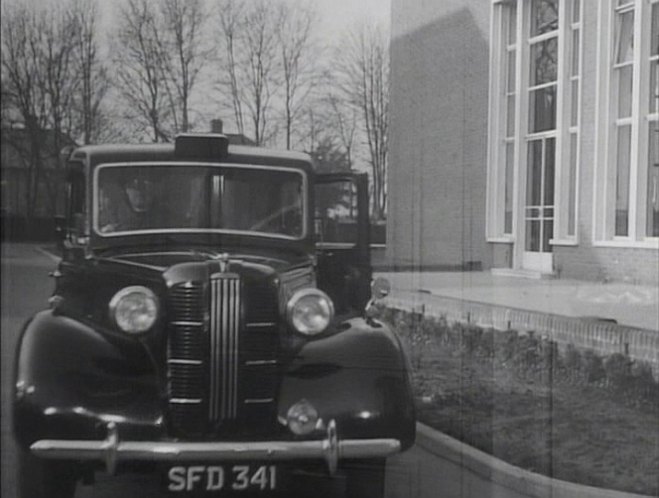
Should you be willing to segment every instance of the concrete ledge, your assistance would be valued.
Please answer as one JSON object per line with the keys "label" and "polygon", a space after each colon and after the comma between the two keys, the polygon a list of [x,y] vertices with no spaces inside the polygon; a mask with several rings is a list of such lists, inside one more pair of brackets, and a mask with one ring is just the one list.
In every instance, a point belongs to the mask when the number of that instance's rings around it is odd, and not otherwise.
{"label": "concrete ledge", "polygon": [[[465,481],[472,475],[475,481],[489,481],[491,485],[489,496],[543,498],[547,497],[556,498],[639,498],[645,496],[636,494],[587,486],[551,478],[521,469],[454,439],[423,424],[418,423],[416,444],[429,455],[441,461],[446,461],[460,466],[463,475],[455,477]],[[462,497],[484,498],[482,494],[469,494],[470,489],[477,493],[482,493],[482,488],[462,486]],[[420,496],[436,496],[437,487],[421,493]],[[443,467],[443,462],[437,462],[436,469]]]}
{"label": "concrete ledge", "polygon": [[410,263],[399,263],[393,264],[385,260],[375,260],[372,264],[374,271],[379,272],[399,272],[404,273],[413,272],[417,273],[422,272],[479,272],[483,270],[481,261],[468,261],[461,264],[432,264],[420,266],[421,265]]}

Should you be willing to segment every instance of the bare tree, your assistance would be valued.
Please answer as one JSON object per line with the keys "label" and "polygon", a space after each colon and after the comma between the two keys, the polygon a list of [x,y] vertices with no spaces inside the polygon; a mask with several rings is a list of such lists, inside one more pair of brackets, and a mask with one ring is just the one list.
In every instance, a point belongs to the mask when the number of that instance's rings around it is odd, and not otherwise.
{"label": "bare tree", "polygon": [[372,209],[374,220],[384,219],[386,207],[386,184],[388,149],[389,66],[389,48],[388,37],[381,29],[367,26],[360,26],[347,36],[336,57],[336,73],[342,95],[349,103],[359,110],[368,147],[372,178]]}
{"label": "bare tree", "polygon": [[71,130],[72,122],[72,116],[69,111],[76,88],[76,81],[73,62],[75,48],[72,40],[75,33],[74,27],[68,14],[58,7],[44,15],[38,39],[42,47],[36,48],[42,70],[36,73],[38,82],[46,98],[49,123],[56,135],[55,140],[59,142],[59,136],[66,128],[67,132]]}
{"label": "bare tree", "polygon": [[204,63],[203,30],[205,14],[201,0],[164,0],[161,5],[167,56],[166,63],[167,76],[176,93],[176,107],[181,114],[176,120],[179,125],[177,129],[184,132],[190,130],[189,104],[192,91]]}
{"label": "bare tree", "polygon": [[[2,32],[2,70],[3,96],[17,111],[25,126],[26,136],[30,143],[26,145],[19,140],[12,144],[25,164],[26,196],[27,219],[33,218],[37,186],[42,165],[40,132],[46,125],[46,111],[45,96],[37,83],[38,79],[37,73],[40,69],[39,61],[35,59],[34,52],[38,43],[36,36],[39,28],[39,21],[36,15],[23,5],[11,4],[3,4],[1,20]],[[3,128],[4,140],[11,140],[11,135]]]}
{"label": "bare tree", "polygon": [[168,96],[166,73],[167,56],[164,42],[158,20],[158,12],[152,0],[127,0],[120,11],[119,23],[122,27],[117,34],[117,45],[115,49],[115,60],[117,84],[132,116],[142,124],[144,130],[150,132],[153,142],[168,141],[171,133],[167,121],[175,118],[172,100]]}
{"label": "bare tree", "polygon": [[277,39],[280,56],[283,86],[283,106],[285,141],[287,150],[291,148],[295,122],[301,113],[306,99],[313,88],[316,78],[313,56],[318,54],[313,45],[311,36],[316,19],[316,13],[308,7],[301,5],[292,5],[283,3],[279,5]]}
{"label": "bare tree", "polygon": [[[49,162],[55,170],[59,169],[59,152],[65,145],[69,145],[69,138],[75,127],[76,116],[72,109],[72,105],[77,91],[78,81],[75,72],[75,39],[77,29],[68,4],[57,4],[42,12],[43,18],[42,30],[40,34],[41,48],[41,70],[37,73],[40,77],[38,79],[46,98],[51,141],[47,150]],[[49,169],[49,173],[56,174],[44,182],[53,213],[57,208],[60,191],[56,173]]]}
{"label": "bare tree", "polygon": [[245,84],[247,89],[247,97],[245,101],[254,134],[254,139],[257,144],[263,144],[268,138],[268,122],[270,117],[272,93],[278,82],[276,55],[276,46],[277,20],[275,6],[266,0],[256,0],[247,13],[244,25],[245,34],[244,39],[247,68]]}
{"label": "bare tree", "polygon": [[232,0],[226,0],[221,2],[219,10],[220,32],[220,43],[222,47],[219,58],[220,64],[220,78],[219,82],[224,101],[231,108],[238,133],[245,134],[242,86],[238,85],[242,68],[239,62],[243,19],[242,4],[238,4]]}
{"label": "bare tree", "polygon": [[276,5],[266,0],[256,0],[238,6],[234,0],[224,0],[219,5],[221,54],[219,62],[221,75],[224,75],[220,81],[224,100],[232,110],[239,132],[245,134],[245,124],[248,120],[256,144],[263,144],[272,138],[276,131],[273,127],[271,120],[273,109],[273,94],[280,80],[280,70],[277,57],[277,30],[278,10]]}
{"label": "bare tree", "polygon": [[317,147],[321,140],[321,138],[324,133],[324,125],[321,113],[317,111],[317,106],[312,104],[305,107],[303,113],[303,123],[304,135],[301,142],[301,148],[311,154]]}
{"label": "bare tree", "polygon": [[79,135],[83,144],[87,144],[95,142],[107,137],[109,129],[106,116],[103,115],[102,103],[107,94],[109,88],[107,68],[103,62],[99,50],[98,12],[96,0],[74,0],[70,13],[74,29],[73,37],[75,44],[74,61],[77,79],[79,86],[76,93],[76,100],[74,108],[77,113]]}
{"label": "bare tree", "polygon": [[16,138],[12,145],[25,164],[26,204],[26,215],[29,220],[34,217],[40,185],[45,184],[51,211],[57,208],[58,190],[52,181],[41,182],[45,174],[44,165],[47,160],[51,168],[57,168],[59,149],[64,145],[63,138],[71,129],[73,118],[70,107],[76,88],[76,79],[73,73],[73,29],[70,17],[65,9],[60,7],[36,8],[18,4],[4,4],[2,14],[2,70],[3,96],[9,101],[6,105],[14,110],[20,117],[24,126],[24,134],[7,134],[4,138],[9,139]]}
{"label": "bare tree", "polygon": [[331,128],[340,145],[344,150],[347,162],[351,169],[353,165],[353,150],[355,141],[358,122],[358,109],[348,104],[335,93],[330,91],[324,99],[326,110],[327,121],[331,124]]}

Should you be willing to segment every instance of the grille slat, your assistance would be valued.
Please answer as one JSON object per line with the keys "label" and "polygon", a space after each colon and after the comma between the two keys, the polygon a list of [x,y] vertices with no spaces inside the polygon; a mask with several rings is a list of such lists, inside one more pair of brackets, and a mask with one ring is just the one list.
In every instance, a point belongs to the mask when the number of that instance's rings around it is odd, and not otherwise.
{"label": "grille slat", "polygon": [[184,283],[174,287],[169,295],[170,329],[168,341],[168,382],[171,420],[175,428],[191,433],[197,433],[203,420],[201,406],[205,395],[204,378],[205,368],[203,358],[204,329],[203,324],[204,307],[203,300],[203,285],[196,283]]}
{"label": "grille slat", "polygon": [[212,421],[237,418],[237,396],[240,319],[240,280],[236,275],[216,274],[211,279],[210,318],[210,349],[213,353],[209,359],[211,373],[209,399],[209,416]]}

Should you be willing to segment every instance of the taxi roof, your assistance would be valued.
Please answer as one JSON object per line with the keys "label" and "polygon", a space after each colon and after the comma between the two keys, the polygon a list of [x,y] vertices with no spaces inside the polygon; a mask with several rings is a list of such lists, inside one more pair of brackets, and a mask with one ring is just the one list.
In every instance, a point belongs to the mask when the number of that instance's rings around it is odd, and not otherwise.
{"label": "taxi roof", "polygon": [[307,172],[312,172],[312,159],[308,154],[300,152],[251,146],[229,144],[226,155],[188,158],[175,153],[175,147],[173,143],[166,143],[162,144],[122,144],[88,145],[75,149],[70,156],[70,160],[75,162],[82,161],[92,168],[104,163],[143,162],[199,162],[282,166],[298,168]]}

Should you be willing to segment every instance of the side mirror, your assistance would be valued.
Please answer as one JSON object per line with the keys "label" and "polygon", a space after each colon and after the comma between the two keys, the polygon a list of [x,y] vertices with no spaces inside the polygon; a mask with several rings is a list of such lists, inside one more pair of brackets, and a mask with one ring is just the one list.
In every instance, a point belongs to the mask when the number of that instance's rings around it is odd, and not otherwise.
{"label": "side mirror", "polygon": [[63,248],[63,244],[66,236],[66,217],[62,215],[56,215],[54,218],[54,231],[55,239],[57,246],[60,250]]}
{"label": "side mirror", "polygon": [[77,237],[82,237],[86,236],[86,216],[82,213],[76,213],[73,217],[73,225],[75,233]]}
{"label": "side mirror", "polygon": [[391,290],[391,284],[386,278],[378,277],[371,282],[371,298],[366,306],[365,313],[365,318],[372,324],[376,323],[372,320],[378,315],[378,301],[388,296]]}
{"label": "side mirror", "polygon": [[372,299],[381,299],[388,296],[391,291],[391,284],[386,278],[379,277],[372,281],[371,287]]}

